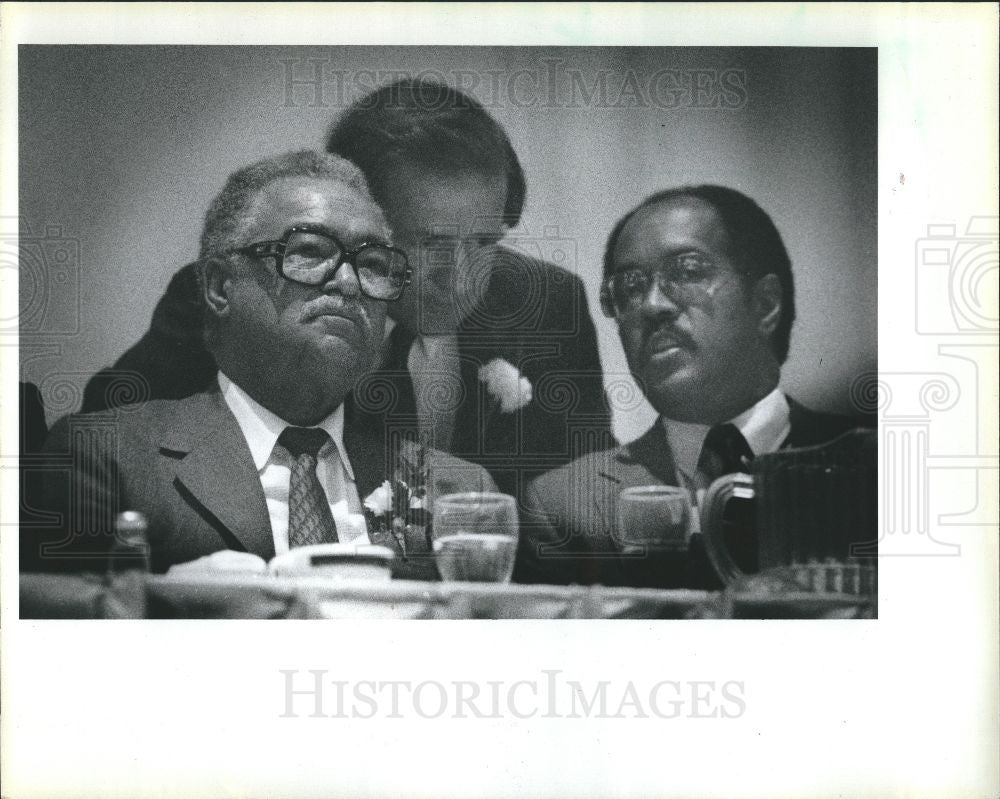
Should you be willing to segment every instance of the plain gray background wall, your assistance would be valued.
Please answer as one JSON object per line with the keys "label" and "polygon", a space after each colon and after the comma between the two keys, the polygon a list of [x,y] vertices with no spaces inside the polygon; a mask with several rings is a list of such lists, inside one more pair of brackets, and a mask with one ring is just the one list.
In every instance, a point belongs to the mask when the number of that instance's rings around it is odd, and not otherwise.
{"label": "plain gray background wall", "polygon": [[[21,271],[21,378],[40,385],[50,421],[78,408],[86,380],[140,338],[173,271],[195,257],[203,213],[231,171],[261,157],[303,147],[320,148],[331,121],[348,103],[399,73],[441,78],[471,90],[507,129],[527,175],[527,204],[516,237],[564,250],[587,287],[608,384],[628,378],[614,323],[602,317],[596,301],[605,236],[619,217],[651,192],[677,184],[709,182],[732,186],[754,198],[775,220],[793,260],[799,314],[782,380],[785,389],[814,409],[847,411],[851,381],[876,365],[877,86],[875,49],[779,48],[207,47],[21,46],[19,52]],[[615,432],[622,440],[638,436],[654,417],[647,405],[628,401],[615,411]]]}

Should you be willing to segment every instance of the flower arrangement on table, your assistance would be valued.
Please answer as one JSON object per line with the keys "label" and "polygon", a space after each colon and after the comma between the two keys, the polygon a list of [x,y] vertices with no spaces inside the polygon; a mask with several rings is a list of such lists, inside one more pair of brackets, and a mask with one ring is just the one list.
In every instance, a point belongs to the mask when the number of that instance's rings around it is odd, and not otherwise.
{"label": "flower arrangement on table", "polygon": [[401,451],[392,478],[386,480],[364,499],[363,508],[371,543],[386,546],[399,554],[404,562],[413,557],[428,556],[432,551],[431,532],[431,514],[428,507],[427,490],[428,471],[424,449],[419,447],[414,460]]}

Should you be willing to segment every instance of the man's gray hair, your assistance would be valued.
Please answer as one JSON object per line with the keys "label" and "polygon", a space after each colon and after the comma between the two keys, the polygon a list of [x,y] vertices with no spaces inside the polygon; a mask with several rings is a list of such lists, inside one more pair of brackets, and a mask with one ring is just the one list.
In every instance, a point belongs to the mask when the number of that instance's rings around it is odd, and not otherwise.
{"label": "man's gray hair", "polygon": [[245,244],[240,237],[252,221],[252,209],[261,191],[274,181],[286,178],[320,178],[334,180],[370,198],[367,182],[361,172],[353,163],[335,155],[308,150],[288,153],[256,162],[231,174],[222,190],[214,199],[206,215],[200,242],[199,259]]}

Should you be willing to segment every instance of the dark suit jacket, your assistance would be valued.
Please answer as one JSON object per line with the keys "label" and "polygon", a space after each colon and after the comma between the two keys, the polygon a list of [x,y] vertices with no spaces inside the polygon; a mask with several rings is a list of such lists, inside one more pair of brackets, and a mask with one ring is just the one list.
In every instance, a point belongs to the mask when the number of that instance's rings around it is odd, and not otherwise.
{"label": "dark suit jacket", "polygon": [[[457,331],[463,393],[456,411],[455,435],[449,452],[486,467],[502,491],[519,497],[532,479],[583,454],[613,445],[594,328],[581,281],[564,268],[500,247],[486,297]],[[215,379],[216,365],[201,343],[202,311],[193,269],[178,271],[155,310],[150,330],[113,365],[95,376],[86,387],[83,411],[99,410],[142,399],[181,398],[203,389]],[[394,331],[382,364],[356,387],[354,404],[371,421],[395,430],[415,430],[417,425],[413,386],[405,364],[412,339],[400,326]],[[517,367],[533,386],[533,400],[521,410],[505,414],[478,378],[479,368],[500,357]]]}
{"label": "dark suit jacket", "polygon": [[[585,456],[534,481],[527,489],[515,580],[519,582],[572,583],[640,586],[644,587],[717,589],[721,587],[700,544],[699,536],[693,537],[689,553],[655,563],[644,556],[623,556],[616,526],[618,494],[626,487],[648,485],[679,485],[674,463],[662,424],[658,420],[644,435],[628,444]],[[870,424],[865,419],[816,413],[789,398],[791,431],[783,447],[803,447],[825,443],[853,428]]]}
{"label": "dark suit jacket", "polygon": [[20,412],[19,523],[22,531],[45,523],[45,515],[40,515],[42,504],[42,481],[44,456],[40,455],[48,432],[44,407],[41,394],[36,385],[22,382],[19,386]]}
{"label": "dark suit jacket", "polygon": [[36,453],[40,451],[47,435],[47,426],[44,407],[41,394],[37,386],[32,383],[20,382],[19,387],[20,436],[20,448],[22,453]]}
{"label": "dark suit jacket", "polygon": [[[267,560],[274,555],[273,538],[263,490],[248,447],[237,422],[216,386],[182,400],[158,400],[105,412],[67,416],[55,424],[46,443],[45,507],[56,514],[56,523],[28,537],[28,559],[35,558],[35,570],[78,571],[105,569],[110,548],[115,514],[123,510],[139,510],[147,516],[153,572],[227,548],[251,552]],[[362,499],[392,473],[400,446],[412,456],[414,443],[387,439],[380,427],[358,423],[358,412],[348,407],[345,420],[345,445],[354,470],[358,492]],[[428,451],[428,493],[432,496],[453,491],[496,490],[485,470],[446,454]]]}

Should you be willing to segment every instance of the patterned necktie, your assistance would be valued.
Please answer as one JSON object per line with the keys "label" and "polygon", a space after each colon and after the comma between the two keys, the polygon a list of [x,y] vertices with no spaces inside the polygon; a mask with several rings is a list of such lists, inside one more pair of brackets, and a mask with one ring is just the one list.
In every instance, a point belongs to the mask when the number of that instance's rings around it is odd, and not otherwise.
{"label": "patterned necktie", "polygon": [[317,455],[322,446],[331,441],[329,434],[324,430],[317,428],[287,427],[278,438],[278,442],[292,457],[288,502],[289,510],[288,539],[290,548],[311,544],[338,542],[336,527],[325,492],[316,474]]}

